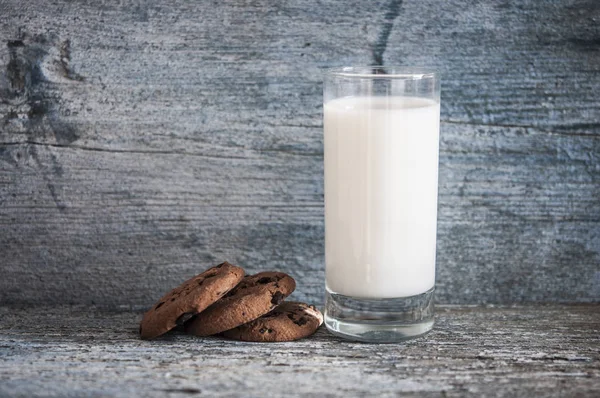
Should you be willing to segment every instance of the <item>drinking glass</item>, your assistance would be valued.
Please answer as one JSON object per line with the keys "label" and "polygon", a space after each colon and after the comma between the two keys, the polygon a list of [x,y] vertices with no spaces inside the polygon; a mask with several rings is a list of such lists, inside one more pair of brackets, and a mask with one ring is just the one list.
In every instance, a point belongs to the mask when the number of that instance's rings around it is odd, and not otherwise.
{"label": "drinking glass", "polygon": [[324,86],[325,240],[326,286],[325,325],[333,334],[349,339],[370,342],[396,342],[423,335],[432,329],[434,322],[434,302],[436,247],[440,96],[440,79],[436,72],[424,69],[386,66],[337,67],[326,71]]}

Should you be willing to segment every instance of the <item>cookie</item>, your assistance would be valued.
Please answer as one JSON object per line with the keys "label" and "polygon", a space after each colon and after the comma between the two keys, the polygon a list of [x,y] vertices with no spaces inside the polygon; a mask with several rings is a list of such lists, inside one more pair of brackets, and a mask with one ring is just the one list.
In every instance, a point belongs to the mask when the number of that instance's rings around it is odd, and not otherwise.
{"label": "cookie", "polygon": [[195,317],[185,325],[185,332],[199,336],[206,336],[216,334],[236,327],[256,319],[263,315],[268,313],[280,304],[295,288],[295,280],[283,272],[262,272],[254,275],[247,276],[230,292],[222,299]]}
{"label": "cookie", "polygon": [[157,337],[182,324],[196,314],[202,311],[221,298],[238,284],[244,278],[244,270],[230,263],[224,262],[188,280],[162,297],[150,310],[145,313],[140,324],[140,334],[142,339],[151,339]]}
{"label": "cookie", "polygon": [[323,322],[323,317],[319,310],[314,306],[298,302],[285,302],[269,313],[253,321],[224,332],[224,336],[237,340],[257,342],[280,342],[297,340],[311,335],[316,331]]}

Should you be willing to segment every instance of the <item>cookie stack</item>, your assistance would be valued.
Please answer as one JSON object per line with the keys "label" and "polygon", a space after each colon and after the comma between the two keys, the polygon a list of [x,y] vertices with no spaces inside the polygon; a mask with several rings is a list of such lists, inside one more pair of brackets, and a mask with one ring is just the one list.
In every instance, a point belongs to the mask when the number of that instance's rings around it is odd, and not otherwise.
{"label": "cookie stack", "polygon": [[279,342],[296,340],[313,334],[323,322],[322,314],[314,307],[300,302],[283,302],[295,289],[295,280],[287,274],[280,272],[266,272],[245,276],[244,270],[240,267],[224,262],[188,280],[162,297],[150,310],[145,313],[140,325],[140,334],[142,339],[153,339],[179,326],[187,333],[198,336],[221,335],[237,340],[263,342]]}

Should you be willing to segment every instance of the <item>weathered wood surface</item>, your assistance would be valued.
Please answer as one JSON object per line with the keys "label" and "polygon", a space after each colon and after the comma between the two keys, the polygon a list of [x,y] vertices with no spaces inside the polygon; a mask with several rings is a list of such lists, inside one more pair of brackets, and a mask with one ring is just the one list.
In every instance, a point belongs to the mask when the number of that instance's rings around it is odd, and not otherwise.
{"label": "weathered wood surface", "polygon": [[597,397],[600,393],[600,305],[484,307],[443,307],[438,309],[436,329],[426,337],[404,344],[377,345],[347,342],[337,339],[322,328],[311,338],[290,343],[254,344],[173,334],[157,341],[140,341],[137,335],[137,323],[141,315],[135,312],[110,313],[87,307],[57,307],[19,310],[0,306],[0,396],[172,396],[258,396],[365,396],[474,397],[569,397],[582,396]]}
{"label": "weathered wood surface", "polygon": [[225,258],[250,270],[287,269],[298,281],[298,298],[321,303],[323,292],[323,208],[321,96],[321,69],[329,66],[376,63],[433,66],[443,71],[443,90],[437,300],[454,303],[534,301],[600,301],[600,35],[600,8],[597,1],[444,2],[424,1],[168,2],[31,2],[0,0],[0,185],[0,303],[69,303],[146,306],[174,284]]}

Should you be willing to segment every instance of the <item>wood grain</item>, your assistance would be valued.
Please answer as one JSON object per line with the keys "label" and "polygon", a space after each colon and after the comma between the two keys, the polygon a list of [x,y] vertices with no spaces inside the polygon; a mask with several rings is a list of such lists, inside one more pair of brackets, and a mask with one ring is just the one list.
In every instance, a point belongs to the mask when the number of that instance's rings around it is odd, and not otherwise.
{"label": "wood grain", "polygon": [[323,214],[321,72],[328,66],[374,63],[432,65],[443,72],[437,298],[444,303],[503,303],[525,301],[600,302],[600,123],[600,78],[600,9],[594,1],[450,2],[377,1],[373,2],[174,2],[79,2],[27,3],[10,0],[0,4],[0,105],[0,303],[69,303],[145,307],[176,283],[225,259],[253,271],[273,269],[288,271],[298,280],[298,299],[321,303],[323,295]]}
{"label": "wood grain", "polygon": [[366,344],[341,341],[322,328],[312,337],[292,343],[244,343],[215,338],[203,338],[174,334],[155,341],[141,341],[137,334],[138,312],[106,312],[90,307],[44,307],[24,309],[0,307],[0,396],[216,396],[328,396],[491,397],[597,397],[600,393],[600,310],[599,305],[539,306],[500,307],[439,307],[435,330],[426,337],[403,344]]}

